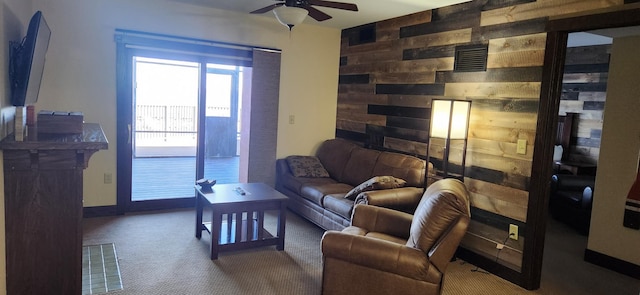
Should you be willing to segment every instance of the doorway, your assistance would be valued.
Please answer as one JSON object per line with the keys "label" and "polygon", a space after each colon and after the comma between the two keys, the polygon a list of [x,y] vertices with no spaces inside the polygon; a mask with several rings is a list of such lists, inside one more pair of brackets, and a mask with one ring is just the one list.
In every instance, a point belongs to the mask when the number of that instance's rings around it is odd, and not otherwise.
{"label": "doorway", "polygon": [[[540,171],[531,181],[529,217],[539,221],[539,225],[532,231],[528,240],[530,247],[527,257],[542,257],[545,238],[548,197],[548,180],[551,176],[552,166],[552,150],[555,140],[555,132],[562,88],[562,79],[568,34],[574,32],[588,31],[596,29],[615,28],[640,25],[640,19],[637,18],[638,8],[632,8],[598,14],[556,19],[547,24],[547,36],[543,74],[541,96],[538,114],[537,137],[535,146],[533,171]],[[620,261],[606,257],[587,249],[584,256],[585,260],[626,274],[630,267],[626,263],[622,268]],[[526,270],[526,284],[534,289],[539,287],[542,261],[538,259],[532,266]]]}

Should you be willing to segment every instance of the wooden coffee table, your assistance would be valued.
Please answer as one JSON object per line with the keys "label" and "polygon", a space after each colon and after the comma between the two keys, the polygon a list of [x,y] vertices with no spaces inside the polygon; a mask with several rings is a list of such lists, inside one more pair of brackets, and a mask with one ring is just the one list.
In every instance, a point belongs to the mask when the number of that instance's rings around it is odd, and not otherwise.
{"label": "wooden coffee table", "polygon": [[[213,261],[218,258],[218,253],[224,251],[231,251],[257,247],[275,245],[277,250],[284,250],[286,211],[288,198],[284,195],[263,183],[240,183],[236,184],[216,184],[210,191],[204,190],[196,185],[197,194],[196,199],[196,238],[200,239],[204,229],[211,234],[211,252],[210,257]],[[275,235],[264,229],[264,214],[266,210],[278,210],[277,232]],[[204,222],[202,217],[204,207],[210,207],[212,211],[211,222]]]}

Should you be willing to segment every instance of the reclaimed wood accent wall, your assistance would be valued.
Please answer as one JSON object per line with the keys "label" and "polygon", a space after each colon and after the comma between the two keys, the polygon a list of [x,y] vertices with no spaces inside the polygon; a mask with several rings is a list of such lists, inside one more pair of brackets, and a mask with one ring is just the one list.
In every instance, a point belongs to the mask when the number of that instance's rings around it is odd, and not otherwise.
{"label": "reclaimed wood accent wall", "polygon": [[570,149],[568,157],[570,161],[597,164],[599,156],[601,135],[602,135],[603,117],[606,93],[611,45],[598,45],[594,46],[572,47],[567,49],[565,68],[563,79],[563,88],[559,111],[559,115],[564,115],[569,112],[578,114],[572,133],[570,144]]}
{"label": "reclaimed wood accent wall", "polygon": [[[450,98],[472,100],[472,105],[467,153],[465,182],[471,194],[472,210],[472,223],[461,245],[471,251],[517,271],[521,271],[526,227],[534,221],[527,219],[531,171],[546,38],[545,28],[547,17],[622,5],[624,0],[599,1],[593,0],[478,0],[423,12],[343,30],[342,35],[336,136],[358,142],[367,147],[404,153],[425,158],[427,148],[436,161],[442,150],[441,144],[436,142],[430,147],[428,130],[432,98]],[[484,44],[488,46],[487,70],[480,72],[454,72],[455,46]],[[509,224],[517,224],[521,235],[517,241],[507,239]],[[527,139],[527,150],[525,155],[515,153],[517,139]],[[506,245],[500,252],[496,252],[496,244],[504,244],[506,239]],[[460,146],[452,147],[451,154],[459,154]]]}

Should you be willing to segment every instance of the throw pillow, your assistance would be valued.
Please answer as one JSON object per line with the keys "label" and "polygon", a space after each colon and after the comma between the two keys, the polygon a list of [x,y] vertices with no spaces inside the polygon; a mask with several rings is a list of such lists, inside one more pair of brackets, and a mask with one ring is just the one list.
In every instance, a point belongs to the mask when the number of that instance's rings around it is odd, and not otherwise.
{"label": "throw pillow", "polygon": [[406,182],[405,180],[391,176],[376,176],[372,178],[355,187],[344,196],[345,198],[353,200],[362,192],[374,190],[387,189],[397,188],[405,186]]}
{"label": "throw pillow", "polygon": [[317,157],[311,156],[287,156],[286,160],[290,169],[292,173],[295,177],[330,177],[330,176]]}

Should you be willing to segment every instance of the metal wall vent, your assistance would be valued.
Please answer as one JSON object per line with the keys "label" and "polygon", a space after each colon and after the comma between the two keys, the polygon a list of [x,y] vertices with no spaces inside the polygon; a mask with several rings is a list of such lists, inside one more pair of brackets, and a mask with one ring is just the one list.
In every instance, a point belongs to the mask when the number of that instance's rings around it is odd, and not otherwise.
{"label": "metal wall vent", "polygon": [[488,45],[484,44],[479,45],[457,46],[455,50],[454,72],[465,72],[486,71],[487,65]]}

